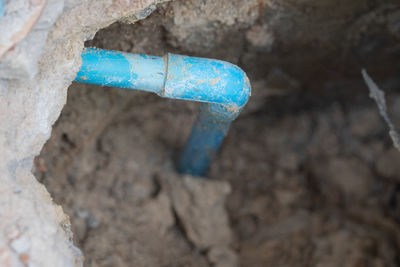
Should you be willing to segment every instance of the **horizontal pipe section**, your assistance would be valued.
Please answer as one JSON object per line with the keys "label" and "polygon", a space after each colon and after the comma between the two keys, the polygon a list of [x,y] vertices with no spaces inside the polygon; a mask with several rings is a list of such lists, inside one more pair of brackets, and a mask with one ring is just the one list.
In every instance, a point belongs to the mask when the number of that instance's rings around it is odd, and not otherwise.
{"label": "horizontal pipe section", "polygon": [[200,113],[196,120],[191,133],[183,149],[178,166],[178,172],[199,176],[204,175],[228,131],[231,123],[238,115],[250,97],[251,89],[249,81],[245,73],[238,67],[230,63],[217,60],[170,54],[164,57],[147,56],[90,48],[85,48],[82,54],[82,66],[77,75],[75,81],[79,82],[153,92],[162,97],[202,102]]}
{"label": "horizontal pipe section", "polygon": [[115,51],[95,49],[96,48],[86,48],[82,54],[82,63],[81,68],[77,74],[75,81],[80,82],[99,85],[146,91],[160,94],[164,88],[166,69],[166,64],[164,58],[160,57],[134,54]]}

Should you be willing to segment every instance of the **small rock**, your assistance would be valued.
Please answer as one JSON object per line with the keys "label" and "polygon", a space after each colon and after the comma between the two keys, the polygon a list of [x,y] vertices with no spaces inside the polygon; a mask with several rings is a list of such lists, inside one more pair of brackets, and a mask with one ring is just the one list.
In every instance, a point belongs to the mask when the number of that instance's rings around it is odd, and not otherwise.
{"label": "small rock", "polygon": [[321,181],[320,186],[327,191],[331,191],[335,188],[344,194],[346,197],[360,199],[366,198],[372,192],[374,185],[374,178],[367,164],[356,158],[335,158],[327,162],[321,162],[313,164],[313,168],[315,172],[316,177]]}
{"label": "small rock", "polygon": [[376,167],[379,174],[385,177],[388,177],[396,179],[398,181],[400,181],[400,152],[394,148],[391,148],[379,156],[376,163]]}
{"label": "small rock", "polygon": [[168,197],[165,193],[160,193],[155,200],[148,202],[144,207],[145,212],[142,218],[140,218],[142,222],[150,225],[162,235],[164,235],[167,231],[170,228],[174,225],[175,221],[174,217],[172,212],[171,203]]}
{"label": "small rock", "polygon": [[173,207],[183,226],[189,240],[197,247],[201,249],[207,249],[216,246],[228,246],[232,243],[233,235],[229,224],[228,215],[225,206],[225,198],[231,190],[228,182],[214,181],[186,176],[187,177],[168,177],[167,182],[168,189],[172,202]]}
{"label": "small rock", "polygon": [[249,42],[249,43],[255,47],[271,50],[272,46],[273,45],[275,41],[275,37],[273,33],[269,28],[270,27],[266,24],[262,24],[264,25],[256,25],[250,28],[250,29],[246,34],[246,38]]}
{"label": "small rock", "polygon": [[231,249],[227,247],[214,247],[208,252],[207,256],[208,260],[212,263],[214,267],[238,267],[239,265],[239,260],[237,254]]}
{"label": "small rock", "polygon": [[382,120],[379,115],[378,111],[374,109],[362,109],[360,110],[354,111],[350,113],[350,131],[353,136],[357,138],[364,138],[370,136],[375,135],[383,130],[383,124]]}

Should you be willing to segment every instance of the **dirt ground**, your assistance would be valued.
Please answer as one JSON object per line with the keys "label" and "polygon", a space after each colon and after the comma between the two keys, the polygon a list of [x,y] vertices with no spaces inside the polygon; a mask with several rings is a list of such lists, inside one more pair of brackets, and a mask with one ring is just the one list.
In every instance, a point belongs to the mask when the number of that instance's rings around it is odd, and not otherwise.
{"label": "dirt ground", "polygon": [[[324,267],[399,266],[400,232],[400,153],[393,148],[387,129],[361,80],[360,68],[348,75],[332,74],[328,85],[320,90],[308,90],[308,85],[318,87],[321,82],[306,82],[279,69],[269,69],[264,76],[259,67],[267,60],[261,57],[259,65],[246,64],[261,54],[258,48],[250,48],[242,42],[246,38],[267,45],[268,41],[251,37],[255,29],[246,34],[239,28],[240,36],[236,41],[224,40],[232,45],[231,49],[199,53],[209,42],[190,51],[169,38],[174,27],[161,27],[160,19],[168,16],[171,7],[167,5],[142,22],[132,25],[117,23],[100,32],[86,45],[111,49],[160,55],[169,52],[217,57],[237,63],[248,72],[253,86],[253,95],[245,110],[234,123],[206,179],[179,176],[174,170],[175,160],[187,137],[198,109],[198,104],[164,99],[152,94],[73,83],[69,90],[68,102],[53,129],[52,136],[35,162],[35,176],[46,186],[57,204],[61,204],[71,220],[75,243],[84,253],[86,266],[215,266],[219,267],[238,266],[307,266]],[[379,82],[387,93],[389,108],[395,124],[400,126],[400,95],[396,90],[400,83],[386,79]],[[232,49],[240,50],[239,57],[234,59]],[[336,83],[332,82],[339,76],[344,78]]]}

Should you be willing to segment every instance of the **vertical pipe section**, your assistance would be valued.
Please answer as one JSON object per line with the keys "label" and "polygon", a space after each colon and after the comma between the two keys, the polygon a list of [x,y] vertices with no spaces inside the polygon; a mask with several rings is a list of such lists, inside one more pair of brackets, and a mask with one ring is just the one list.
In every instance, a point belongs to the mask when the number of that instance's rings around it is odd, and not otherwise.
{"label": "vertical pipe section", "polygon": [[194,124],[190,135],[181,153],[178,165],[178,172],[188,174],[199,176],[204,176],[213,159],[218,151],[224,139],[228,132],[232,120],[225,120],[215,119],[210,113],[210,108],[220,104],[213,104],[203,103],[201,106],[201,110]]}
{"label": "vertical pipe section", "polygon": [[187,141],[181,154],[177,170],[181,173],[185,173],[197,176],[205,176],[209,166],[220,147],[229,129],[231,123],[239,114],[241,110],[247,102],[250,96],[251,90],[249,81],[245,73],[238,67],[230,63],[217,60],[168,54],[168,70],[164,93],[165,97],[203,102],[200,112],[193,126],[192,131]]}

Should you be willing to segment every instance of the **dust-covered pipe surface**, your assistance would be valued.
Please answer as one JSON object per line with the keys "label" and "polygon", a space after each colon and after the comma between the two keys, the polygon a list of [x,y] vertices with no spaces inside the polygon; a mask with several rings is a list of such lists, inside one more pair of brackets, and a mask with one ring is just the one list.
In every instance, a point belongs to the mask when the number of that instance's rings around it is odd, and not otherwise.
{"label": "dust-covered pipe surface", "polygon": [[250,82],[246,75],[239,67],[224,61],[171,54],[161,57],[142,55],[91,48],[85,48],[82,54],[82,65],[74,81],[78,82],[146,91],[156,93],[162,97],[202,102],[201,111],[198,116],[183,150],[178,165],[178,171],[197,176],[204,176],[229,129],[230,123],[237,117],[249,98],[251,93]]}

